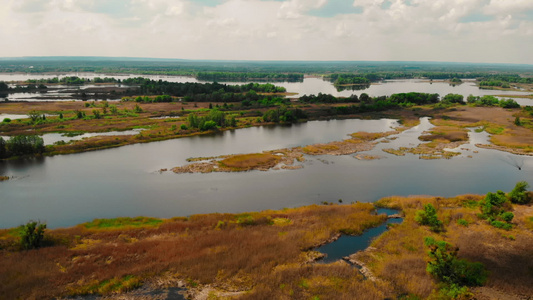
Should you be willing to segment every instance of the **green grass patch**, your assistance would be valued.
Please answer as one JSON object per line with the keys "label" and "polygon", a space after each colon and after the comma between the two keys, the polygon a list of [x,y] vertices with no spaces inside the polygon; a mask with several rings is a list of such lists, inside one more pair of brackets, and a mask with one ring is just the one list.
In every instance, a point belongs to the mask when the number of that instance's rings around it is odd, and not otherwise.
{"label": "green grass patch", "polygon": [[105,280],[101,282],[95,281],[89,284],[70,288],[70,293],[72,296],[81,295],[97,294],[101,295],[105,295],[113,293],[121,293],[126,292],[141,286],[141,282],[140,278],[132,275],[128,275],[121,278],[113,278],[109,280]]}
{"label": "green grass patch", "polygon": [[104,219],[96,219],[90,222],[84,223],[80,225],[88,229],[119,229],[131,227],[157,227],[163,223],[163,220],[155,218],[143,217],[137,217],[133,218],[127,217],[120,217],[122,218]]}

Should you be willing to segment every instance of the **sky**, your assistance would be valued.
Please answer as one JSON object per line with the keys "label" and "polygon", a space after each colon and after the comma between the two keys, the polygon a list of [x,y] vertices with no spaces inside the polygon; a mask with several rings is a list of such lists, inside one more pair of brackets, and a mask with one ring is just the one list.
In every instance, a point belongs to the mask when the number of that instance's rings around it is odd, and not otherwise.
{"label": "sky", "polygon": [[533,0],[0,0],[0,57],[41,56],[104,56],[234,60],[341,60],[364,61],[435,61],[533,64]]}

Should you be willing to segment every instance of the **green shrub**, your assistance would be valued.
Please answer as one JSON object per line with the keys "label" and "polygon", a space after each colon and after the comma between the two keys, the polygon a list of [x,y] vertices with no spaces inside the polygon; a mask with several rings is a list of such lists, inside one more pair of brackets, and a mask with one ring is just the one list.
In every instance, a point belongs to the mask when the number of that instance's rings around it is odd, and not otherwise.
{"label": "green shrub", "polygon": [[511,224],[496,220],[495,220],[490,223],[494,227],[506,230],[511,230],[512,228],[512,224]]}
{"label": "green shrub", "polygon": [[505,212],[501,214],[500,213],[500,218],[507,222],[511,222],[513,220],[514,216],[514,214],[510,212]]}
{"label": "green shrub", "polygon": [[436,241],[430,237],[425,237],[425,244],[430,247],[429,257],[430,257],[426,270],[432,275],[446,286],[448,291],[458,291],[461,293],[465,291],[461,287],[468,286],[480,286],[484,284],[487,278],[487,273],[482,263],[474,262],[470,262],[464,259],[457,259],[457,253],[459,249],[444,241]]}
{"label": "green shrub", "polygon": [[531,200],[527,192],[528,187],[529,189],[529,185],[526,181],[521,181],[516,184],[514,189],[508,194],[509,198],[512,203],[521,204],[526,204],[530,202]]}
{"label": "green shrub", "polygon": [[21,240],[20,240],[22,248],[26,250],[39,248],[44,237],[44,232],[46,228],[46,224],[42,224],[39,222],[31,221],[24,225],[23,226],[21,236]]}
{"label": "green shrub", "polygon": [[468,221],[467,221],[464,219],[458,219],[457,222],[458,224],[466,227],[469,225]]}
{"label": "green shrub", "polygon": [[431,204],[427,204],[425,205],[424,206],[424,210],[419,210],[416,212],[415,221],[421,225],[426,225],[430,226],[431,230],[435,232],[438,232],[442,230],[442,221],[438,220],[435,207]]}

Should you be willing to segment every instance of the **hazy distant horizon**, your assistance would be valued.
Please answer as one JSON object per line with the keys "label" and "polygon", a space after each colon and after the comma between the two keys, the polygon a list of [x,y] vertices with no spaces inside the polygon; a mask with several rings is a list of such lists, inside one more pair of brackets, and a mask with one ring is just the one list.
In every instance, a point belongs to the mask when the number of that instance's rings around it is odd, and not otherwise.
{"label": "hazy distant horizon", "polygon": [[521,63],[478,62],[460,61],[397,61],[375,60],[273,60],[260,59],[250,60],[236,60],[214,59],[198,59],[146,57],[109,56],[17,56],[11,57],[0,57],[0,60],[11,60],[15,61],[30,60],[48,60],[95,61],[122,61],[149,61],[190,62],[210,62],[255,63],[351,63],[370,64],[374,63],[383,64],[443,64],[478,65],[490,65],[533,66],[533,64]]}

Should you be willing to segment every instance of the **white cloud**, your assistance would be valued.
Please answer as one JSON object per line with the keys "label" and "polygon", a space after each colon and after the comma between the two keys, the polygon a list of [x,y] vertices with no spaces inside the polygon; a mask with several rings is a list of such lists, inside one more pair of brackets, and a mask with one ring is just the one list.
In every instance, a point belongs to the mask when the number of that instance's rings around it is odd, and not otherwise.
{"label": "white cloud", "polygon": [[166,57],[197,59],[283,59],[360,60],[407,60],[513,62],[533,63],[533,59],[528,50],[532,48],[533,20],[527,18],[533,14],[533,0],[410,0],[389,0],[390,5],[383,5],[386,0],[354,0],[353,6],[363,8],[362,13],[342,14],[331,18],[310,16],[309,12],[326,6],[326,0],[293,0],[283,1],[237,0],[213,1],[217,5],[203,6],[193,0],[7,0],[7,4],[0,8],[0,38],[3,42],[0,56],[47,55],[88,55]]}

